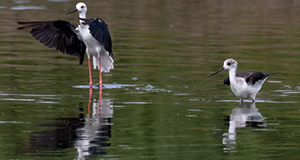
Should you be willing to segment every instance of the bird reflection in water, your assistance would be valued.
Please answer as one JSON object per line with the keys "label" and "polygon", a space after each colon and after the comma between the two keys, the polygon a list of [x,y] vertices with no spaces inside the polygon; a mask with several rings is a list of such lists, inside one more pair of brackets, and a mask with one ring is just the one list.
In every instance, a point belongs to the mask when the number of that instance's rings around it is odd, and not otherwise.
{"label": "bird reflection in water", "polygon": [[264,122],[265,117],[262,116],[262,115],[258,110],[255,105],[255,102],[253,102],[249,104],[242,104],[244,103],[239,104],[236,108],[233,109],[231,115],[230,115],[228,132],[224,133],[223,136],[223,142],[222,140],[223,145],[225,145],[223,149],[225,153],[226,152],[233,152],[236,146],[237,133],[236,130],[238,128],[250,127],[255,128],[265,128],[266,126],[266,122]]}
{"label": "bird reflection in water", "polygon": [[84,159],[88,156],[106,154],[104,150],[98,148],[110,146],[110,143],[106,143],[111,136],[111,119],[113,116],[113,107],[110,101],[102,98],[102,89],[100,88],[99,92],[99,96],[98,103],[96,99],[92,100],[92,88],[90,88],[90,92],[87,117],[85,119],[85,125],[82,127],[77,129],[77,138],[75,142],[75,148],[77,149],[78,155],[77,159]]}
{"label": "bird reflection in water", "polygon": [[[108,141],[111,136],[111,119],[113,116],[113,106],[109,99],[102,99],[102,90],[99,90],[99,99],[94,99],[92,102],[92,92],[90,91],[89,101],[87,109],[88,109],[86,117],[82,112],[77,117],[61,118],[48,119],[50,123],[38,125],[41,127],[47,127],[46,131],[36,132],[32,134],[30,141],[30,154],[43,156],[61,156],[65,155],[65,149],[70,148],[75,148],[77,152],[77,156],[76,159],[84,159],[98,155],[107,154],[104,148],[111,145]],[[81,107],[80,110],[84,110]]]}

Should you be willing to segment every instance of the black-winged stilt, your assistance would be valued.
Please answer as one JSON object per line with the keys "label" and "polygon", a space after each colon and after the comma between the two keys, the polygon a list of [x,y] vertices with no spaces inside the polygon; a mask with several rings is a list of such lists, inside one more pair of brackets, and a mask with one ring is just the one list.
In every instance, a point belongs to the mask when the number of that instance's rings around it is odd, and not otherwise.
{"label": "black-winged stilt", "polygon": [[238,64],[234,59],[226,59],[223,64],[223,67],[214,73],[209,76],[210,77],[216,74],[225,69],[229,70],[229,77],[224,80],[224,84],[229,85],[230,85],[232,92],[239,98],[240,98],[242,102],[244,99],[251,99],[254,103],[255,101],[256,95],[261,88],[268,76],[273,75],[271,74],[259,72],[254,72],[236,73],[237,68]]}
{"label": "black-winged stilt", "polygon": [[76,28],[68,22],[62,20],[48,21],[26,22],[18,22],[20,25],[26,25],[17,29],[25,29],[30,28],[32,36],[36,39],[41,43],[50,48],[54,48],[59,51],[65,54],[78,57],[80,66],[83,63],[85,52],[87,53],[89,70],[90,86],[92,88],[92,83],[91,66],[90,57],[93,57],[93,66],[95,70],[98,66],[99,72],[99,85],[102,89],[102,79],[101,72],[108,72],[114,68],[114,62],[112,50],[112,46],[111,37],[108,28],[106,24],[102,19],[96,18],[86,18],[87,7],[85,3],[80,2],[76,4],[76,9],[66,14],[68,15],[75,12],[79,12],[79,24],[77,28]]}

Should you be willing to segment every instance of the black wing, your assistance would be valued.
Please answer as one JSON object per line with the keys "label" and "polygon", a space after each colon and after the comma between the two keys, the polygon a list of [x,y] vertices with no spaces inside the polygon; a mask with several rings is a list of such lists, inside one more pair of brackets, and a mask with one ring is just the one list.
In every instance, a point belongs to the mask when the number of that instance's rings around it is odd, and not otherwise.
{"label": "black wing", "polygon": [[228,85],[230,85],[230,81],[228,76],[225,80],[224,78],[223,84]]}
{"label": "black wing", "polygon": [[[251,84],[254,85],[257,81],[262,80],[273,74],[264,73],[260,72],[246,72],[242,73],[237,73],[236,75],[237,77],[241,77],[245,78],[246,82]],[[224,79],[223,83],[227,85],[230,85],[230,81],[228,76],[226,79]]]}
{"label": "black wing", "polygon": [[54,48],[59,51],[65,54],[78,57],[80,66],[83,63],[86,47],[84,43],[79,39],[77,35],[77,30],[76,32],[75,27],[68,22],[66,21],[59,20],[55,21],[50,21],[28,22],[18,22],[18,24],[25,25],[25,26],[17,28],[20,29],[31,29],[31,33],[33,37],[41,43],[50,48]]}
{"label": "black wing", "polygon": [[272,74],[270,74],[259,72],[252,72],[252,74],[246,77],[246,82],[251,84],[254,85],[257,81],[262,80],[263,80],[269,76]]}
{"label": "black wing", "polygon": [[89,25],[89,29],[91,34],[100,44],[104,46],[104,48],[108,51],[110,56],[114,59],[113,57],[112,46],[112,42],[109,30],[106,23],[101,19],[97,18],[87,19],[79,18],[85,22],[85,24]]}

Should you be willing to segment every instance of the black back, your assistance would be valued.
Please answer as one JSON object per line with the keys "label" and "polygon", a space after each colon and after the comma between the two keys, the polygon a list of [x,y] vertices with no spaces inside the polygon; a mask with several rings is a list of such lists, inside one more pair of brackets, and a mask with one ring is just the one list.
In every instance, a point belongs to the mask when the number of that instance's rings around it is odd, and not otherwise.
{"label": "black back", "polygon": [[[245,78],[246,82],[251,85],[254,85],[257,81],[262,80],[263,80],[269,76],[273,74],[264,73],[260,72],[245,72],[243,73],[237,73],[236,76],[239,77]],[[224,79],[223,83],[227,85],[230,85],[230,81],[228,76],[226,79]]]}
{"label": "black back", "polygon": [[80,66],[82,64],[84,59],[86,47],[84,43],[78,38],[77,31],[76,31],[74,26],[69,23],[69,22],[61,20],[56,20],[58,21],[50,21],[28,22],[18,22],[18,24],[26,25],[17,29],[25,29],[30,28],[32,36],[41,43],[50,48],[54,48],[59,51],[65,54],[78,57]]}
{"label": "black back", "polygon": [[89,25],[89,29],[91,34],[100,44],[104,46],[104,48],[108,51],[110,56],[113,58],[112,46],[112,42],[109,30],[108,29],[107,25],[103,20],[99,18],[95,18],[87,19],[80,18],[78,19],[83,20],[86,25]]}

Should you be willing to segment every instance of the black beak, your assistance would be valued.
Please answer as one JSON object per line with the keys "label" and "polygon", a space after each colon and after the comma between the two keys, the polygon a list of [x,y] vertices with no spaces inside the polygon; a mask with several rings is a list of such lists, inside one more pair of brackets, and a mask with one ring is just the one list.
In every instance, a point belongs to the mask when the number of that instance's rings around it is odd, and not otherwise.
{"label": "black beak", "polygon": [[211,77],[216,74],[222,71],[223,69],[224,71],[224,67],[221,68],[217,71],[209,76],[210,77]]}
{"label": "black beak", "polygon": [[66,14],[67,15],[71,14],[79,10],[75,9],[71,11]]}

